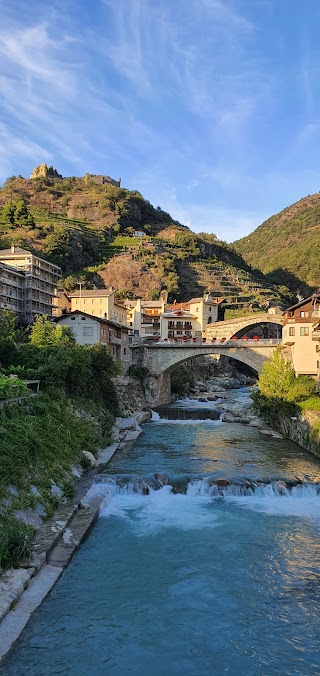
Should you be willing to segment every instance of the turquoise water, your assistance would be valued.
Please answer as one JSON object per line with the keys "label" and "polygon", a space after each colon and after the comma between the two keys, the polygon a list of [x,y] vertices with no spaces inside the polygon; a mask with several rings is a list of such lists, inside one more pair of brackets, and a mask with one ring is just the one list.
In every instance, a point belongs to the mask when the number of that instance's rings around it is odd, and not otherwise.
{"label": "turquoise water", "polygon": [[0,670],[1,675],[117,675],[185,676],[292,674],[306,675],[320,674],[320,638],[319,605],[320,599],[319,498],[320,461],[291,442],[264,437],[256,430],[247,426],[208,421],[155,421],[144,426],[144,433],[130,450],[118,452],[94,488],[107,496],[99,520],[58,583],[32,619],[18,644]]}

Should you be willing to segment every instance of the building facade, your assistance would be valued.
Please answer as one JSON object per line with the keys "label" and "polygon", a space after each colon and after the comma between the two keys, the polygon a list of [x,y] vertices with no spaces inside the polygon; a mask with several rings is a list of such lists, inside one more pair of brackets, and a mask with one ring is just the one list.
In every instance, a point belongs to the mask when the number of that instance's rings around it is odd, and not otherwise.
{"label": "building facade", "polygon": [[151,338],[160,339],[161,323],[161,317],[165,310],[165,302],[161,300],[147,301],[139,299],[134,300],[126,300],[125,304],[127,311],[127,325],[134,331],[135,335],[139,335],[141,339]]}
{"label": "building facade", "polygon": [[203,297],[193,298],[189,301],[185,303],[175,303],[167,308],[161,318],[161,340],[172,339],[176,338],[179,339],[199,338],[205,332],[207,325],[224,319],[223,298],[213,297],[211,293],[206,293]]}
{"label": "building facade", "polygon": [[293,365],[296,375],[300,375],[304,374],[319,378],[320,368],[320,292],[301,301],[287,310],[283,314],[283,328],[282,337],[283,343],[291,348]]}
{"label": "building facade", "polygon": [[168,309],[161,315],[161,340],[189,340],[196,337],[201,338],[202,334],[197,319],[188,309],[182,308],[177,308],[175,309]]}
{"label": "building facade", "polygon": [[0,250],[0,269],[1,299],[7,297],[6,304],[1,302],[0,311],[4,308],[15,311],[14,306],[16,305],[18,318],[23,322],[30,323],[34,320],[35,316],[46,314],[52,316],[52,297],[56,286],[61,276],[61,268],[19,247],[13,246],[9,249]]}
{"label": "building facade", "polygon": [[98,343],[106,346],[114,359],[120,361],[126,370],[131,363],[131,351],[129,347],[128,332],[128,328],[124,326],[100,317],[96,317],[79,310],[71,312],[55,318],[55,322],[60,325],[69,327],[73,333],[77,343],[81,345],[90,346]]}
{"label": "building facade", "polygon": [[25,274],[24,272],[4,264],[5,263],[0,263],[0,315],[2,310],[8,310],[15,313],[19,321],[23,323],[25,308]]}
{"label": "building facade", "polygon": [[73,312],[77,310],[93,316],[106,319],[110,321],[116,322],[125,326],[127,325],[127,311],[124,305],[118,303],[115,299],[115,292],[113,289],[87,290],[82,289],[72,292],[61,292],[56,290],[52,300],[54,309],[53,312],[54,316],[59,316],[64,313],[69,312]]}

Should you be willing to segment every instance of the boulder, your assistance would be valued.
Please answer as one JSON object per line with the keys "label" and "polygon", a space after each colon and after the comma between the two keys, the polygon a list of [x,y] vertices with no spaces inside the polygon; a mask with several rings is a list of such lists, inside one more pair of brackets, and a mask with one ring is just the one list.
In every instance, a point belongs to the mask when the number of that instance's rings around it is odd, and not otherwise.
{"label": "boulder", "polygon": [[135,429],[137,424],[135,418],[131,417],[129,417],[123,418],[119,417],[115,419],[114,427],[115,427],[120,431]]}
{"label": "boulder", "polygon": [[206,392],[207,390],[207,385],[204,383],[200,381],[198,381],[195,383],[195,387],[196,387],[198,391],[202,392]]}
{"label": "boulder", "polygon": [[13,497],[19,497],[19,490],[13,485],[9,485],[7,489],[8,493]]}
{"label": "boulder", "polygon": [[97,461],[93,454],[91,452],[87,451],[82,451],[81,458],[84,463],[86,467],[94,467],[97,465]]}
{"label": "boulder", "polygon": [[59,500],[62,498],[63,494],[62,490],[57,485],[53,483],[51,486],[51,490],[50,491],[52,496],[57,498]]}
{"label": "boulder", "polygon": [[141,430],[128,430],[125,435],[124,440],[126,442],[134,441],[135,440],[139,437],[142,431],[140,427],[139,429]]}
{"label": "boulder", "polygon": [[37,529],[41,526],[43,520],[39,514],[34,510],[27,508],[23,510],[14,510],[13,514],[14,518],[28,525],[32,526]]}

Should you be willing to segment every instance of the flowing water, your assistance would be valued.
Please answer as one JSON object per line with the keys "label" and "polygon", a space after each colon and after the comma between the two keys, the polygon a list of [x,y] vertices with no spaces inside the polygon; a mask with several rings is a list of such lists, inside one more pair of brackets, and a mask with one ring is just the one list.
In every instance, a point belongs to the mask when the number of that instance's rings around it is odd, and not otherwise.
{"label": "flowing water", "polygon": [[[131,448],[117,453],[91,489],[105,495],[105,502],[96,525],[53,590],[33,617],[18,644],[0,670],[2,676],[83,676],[90,675],[173,676],[270,675],[320,675],[320,559],[319,536],[320,512],[320,460],[288,441],[266,437],[253,427],[212,420],[209,412],[220,403],[177,402],[144,426],[144,433]],[[231,393],[231,398],[247,396],[242,393]],[[192,411],[192,420],[185,419],[187,411]]]}

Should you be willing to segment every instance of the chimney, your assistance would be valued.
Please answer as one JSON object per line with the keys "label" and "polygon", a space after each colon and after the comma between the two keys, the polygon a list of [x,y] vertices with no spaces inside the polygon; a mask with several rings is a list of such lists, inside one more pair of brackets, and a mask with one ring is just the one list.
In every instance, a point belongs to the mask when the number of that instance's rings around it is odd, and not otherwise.
{"label": "chimney", "polygon": [[11,245],[11,253],[15,253],[15,245]]}

